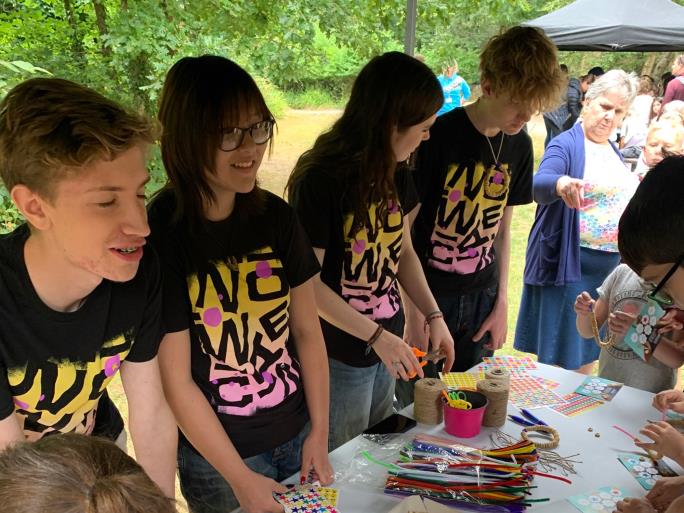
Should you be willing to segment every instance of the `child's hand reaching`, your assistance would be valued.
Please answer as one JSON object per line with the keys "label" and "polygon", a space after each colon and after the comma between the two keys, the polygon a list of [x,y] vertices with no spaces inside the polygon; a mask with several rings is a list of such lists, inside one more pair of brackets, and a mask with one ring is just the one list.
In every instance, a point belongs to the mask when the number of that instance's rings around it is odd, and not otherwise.
{"label": "child's hand reaching", "polygon": [[579,316],[588,316],[593,312],[594,308],[596,302],[587,291],[583,291],[582,293],[577,296],[574,306],[575,313]]}
{"label": "child's hand reaching", "polygon": [[622,311],[617,311],[609,314],[608,321],[608,327],[612,334],[613,333],[620,336],[624,336],[632,324],[636,321],[637,315],[635,314],[629,313]]}
{"label": "child's hand reaching", "polygon": [[668,409],[680,413],[684,413],[684,392],[677,390],[667,390],[659,393],[655,396],[652,403],[655,408],[662,412],[666,412]]}
{"label": "child's hand reaching", "polygon": [[651,450],[677,461],[677,463],[684,462],[684,435],[680,434],[675,428],[668,423],[663,421],[649,423],[640,430],[640,433],[653,441],[649,442],[635,441],[635,445],[647,450]]}

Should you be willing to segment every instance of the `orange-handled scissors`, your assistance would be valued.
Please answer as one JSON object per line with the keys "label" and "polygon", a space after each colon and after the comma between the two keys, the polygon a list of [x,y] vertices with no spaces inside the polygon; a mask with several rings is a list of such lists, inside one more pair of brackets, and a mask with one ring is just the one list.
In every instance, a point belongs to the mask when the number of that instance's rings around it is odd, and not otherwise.
{"label": "orange-handled scissors", "polygon": [[[411,347],[412,351],[418,360],[421,367],[425,367],[429,361],[435,362],[445,358],[446,356],[439,350],[427,352],[421,350],[416,347]],[[416,371],[412,371],[407,377],[412,378],[416,377],[417,373]]]}

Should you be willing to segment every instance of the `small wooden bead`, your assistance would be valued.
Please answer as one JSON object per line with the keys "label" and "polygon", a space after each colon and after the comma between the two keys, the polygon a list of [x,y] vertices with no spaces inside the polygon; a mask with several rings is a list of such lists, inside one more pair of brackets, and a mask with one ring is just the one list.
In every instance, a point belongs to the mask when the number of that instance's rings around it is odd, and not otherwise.
{"label": "small wooden bead", "polygon": [[588,430],[588,432],[593,432],[593,428],[591,427],[589,427]]}

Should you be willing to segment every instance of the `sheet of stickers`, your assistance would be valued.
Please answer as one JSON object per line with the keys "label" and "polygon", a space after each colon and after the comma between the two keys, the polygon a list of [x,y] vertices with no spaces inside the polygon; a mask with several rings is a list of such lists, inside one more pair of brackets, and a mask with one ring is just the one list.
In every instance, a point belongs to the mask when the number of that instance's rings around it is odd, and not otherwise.
{"label": "sheet of stickers", "polygon": [[616,487],[602,487],[589,493],[577,494],[566,499],[576,508],[583,513],[614,513],[617,502],[622,500],[628,496],[623,488]]}
{"label": "sheet of stickers", "polygon": [[284,507],[285,513],[340,513],[336,508],[339,490],[310,485],[293,487],[293,488],[282,494],[276,494],[275,498]]}

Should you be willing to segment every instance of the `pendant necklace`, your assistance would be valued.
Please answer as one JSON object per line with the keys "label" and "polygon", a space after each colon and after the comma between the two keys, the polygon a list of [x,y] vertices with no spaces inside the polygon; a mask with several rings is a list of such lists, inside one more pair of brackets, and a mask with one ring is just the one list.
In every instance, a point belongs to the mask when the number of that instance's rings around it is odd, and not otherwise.
{"label": "pendant necklace", "polygon": [[499,147],[497,153],[495,154],[489,137],[483,134],[489,146],[491,154],[494,160],[494,169],[501,172],[501,163],[499,160],[501,153],[505,134],[501,131],[501,138]]}

